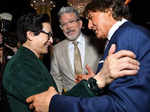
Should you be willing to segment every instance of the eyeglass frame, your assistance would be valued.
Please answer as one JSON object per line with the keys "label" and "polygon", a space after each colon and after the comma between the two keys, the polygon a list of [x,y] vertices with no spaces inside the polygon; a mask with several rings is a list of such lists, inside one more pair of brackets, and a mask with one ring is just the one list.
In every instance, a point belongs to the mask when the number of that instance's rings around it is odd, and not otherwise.
{"label": "eyeglass frame", "polygon": [[67,24],[71,24],[75,22],[80,21],[80,19],[78,18],[67,22],[63,24],[60,24],[61,29],[62,28],[66,26]]}
{"label": "eyeglass frame", "polygon": [[[51,32],[48,33],[42,30],[40,32],[45,34],[49,36],[48,37],[53,37],[53,33]],[[50,39],[51,38],[49,38],[49,39]]]}

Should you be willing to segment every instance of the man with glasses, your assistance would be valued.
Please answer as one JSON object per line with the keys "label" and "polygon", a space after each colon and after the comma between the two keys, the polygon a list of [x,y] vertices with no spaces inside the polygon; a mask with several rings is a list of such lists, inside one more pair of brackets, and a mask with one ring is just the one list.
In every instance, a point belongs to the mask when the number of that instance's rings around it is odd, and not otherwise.
{"label": "man with glasses", "polygon": [[53,42],[52,37],[52,33],[51,26],[49,21],[49,17],[46,15],[27,14],[23,16],[18,20],[17,27],[18,40],[22,43],[22,45],[18,50],[17,52],[8,63],[6,66],[3,76],[3,84],[8,100],[11,112],[31,112],[28,108],[28,106],[25,102],[26,98],[34,94],[39,93],[45,90],[47,90],[50,85],[56,87],[54,81],[46,67],[45,67],[39,58],[42,54],[48,53],[48,48],[52,43]]}
{"label": "man with glasses", "polygon": [[[101,57],[100,54],[96,48],[95,47],[94,43],[90,42],[90,41],[89,37],[88,37],[81,32],[81,30],[83,23],[81,19],[80,18],[79,14],[74,8],[70,7],[63,7],[59,10],[58,15],[60,24],[60,28],[61,28],[63,32],[66,37],[66,39],[61,42],[60,42],[54,46],[54,50],[51,64],[51,71],[50,71],[54,79],[59,90],[59,92],[71,90],[70,89],[76,84],[75,79],[76,75],[79,74],[85,74],[87,73],[86,66],[87,65],[92,68],[93,71],[96,72],[96,70],[98,63],[99,58]],[[74,46],[73,42],[76,41],[77,43],[77,47],[79,48],[80,54],[81,64],[81,68],[80,72],[76,72],[74,62],[75,57],[74,56]]]}

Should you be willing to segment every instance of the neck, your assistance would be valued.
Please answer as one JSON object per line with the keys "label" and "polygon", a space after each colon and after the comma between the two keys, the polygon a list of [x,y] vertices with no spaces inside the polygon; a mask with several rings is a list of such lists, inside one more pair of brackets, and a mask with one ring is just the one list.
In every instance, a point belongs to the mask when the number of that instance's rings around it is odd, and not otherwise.
{"label": "neck", "polygon": [[23,46],[27,48],[33,52],[39,59],[40,55],[40,54],[36,52],[37,51],[33,48],[35,47],[33,47],[29,44],[28,43],[24,43]]}

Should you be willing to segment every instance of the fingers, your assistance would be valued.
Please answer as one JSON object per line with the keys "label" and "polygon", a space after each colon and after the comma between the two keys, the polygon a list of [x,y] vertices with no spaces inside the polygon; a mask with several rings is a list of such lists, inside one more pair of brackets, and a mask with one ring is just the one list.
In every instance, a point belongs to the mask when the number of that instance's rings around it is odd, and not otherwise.
{"label": "fingers", "polygon": [[122,57],[124,58],[120,58],[118,63],[120,66],[120,70],[127,69],[129,69],[138,70],[139,68],[140,63],[136,60],[128,57]]}
{"label": "fingers", "polygon": [[88,74],[94,75],[94,73],[92,69],[87,65],[86,64],[86,68],[88,72]]}
{"label": "fingers", "polygon": [[116,49],[116,45],[114,44],[112,44],[109,51],[108,55],[114,54]]}
{"label": "fingers", "polygon": [[33,110],[34,108],[34,107],[33,103],[29,105],[29,109]]}
{"label": "fingers", "polygon": [[113,55],[117,57],[115,58],[119,58],[126,57],[126,56],[132,58],[136,58],[136,55],[132,52],[128,50],[121,50],[119,51]]}
{"label": "fingers", "polygon": [[120,78],[124,76],[133,76],[137,74],[138,72],[138,70],[121,70],[123,71],[119,71],[117,74],[113,75],[109,75],[109,76],[106,80],[105,82],[107,86],[108,83],[109,84],[114,80],[118,78]]}
{"label": "fingers", "polygon": [[55,91],[57,90],[52,86],[51,86],[47,89],[50,90],[54,90],[52,91],[56,90]]}
{"label": "fingers", "polygon": [[75,82],[78,83],[82,80],[82,74],[79,74],[75,76]]}
{"label": "fingers", "polygon": [[85,80],[83,79],[88,80],[89,77],[91,77],[91,75],[83,74],[78,74],[80,75],[76,75],[75,82],[78,83],[82,80]]}
{"label": "fingers", "polygon": [[132,76],[137,74],[138,72],[138,70],[122,70],[121,72],[120,70],[120,74],[121,78],[123,76]]}
{"label": "fingers", "polygon": [[34,99],[34,96],[31,96],[27,98],[26,101],[28,104],[29,102],[29,109],[34,110],[34,104],[33,106],[34,101],[33,103]]}
{"label": "fingers", "polygon": [[114,79],[126,76],[133,76],[137,74],[138,72],[138,70],[121,70],[123,71],[119,71],[116,75],[111,75],[109,80],[113,81]]}
{"label": "fingers", "polygon": [[127,57],[123,58],[127,60],[127,62],[128,62],[132,64],[137,65],[139,66],[140,64],[137,60]]}
{"label": "fingers", "polygon": [[123,70],[139,70],[139,66],[138,65],[130,64],[124,64],[120,67],[120,71]]}
{"label": "fingers", "polygon": [[33,102],[34,98],[34,96],[31,96],[27,98],[26,101],[28,103],[29,103]]}

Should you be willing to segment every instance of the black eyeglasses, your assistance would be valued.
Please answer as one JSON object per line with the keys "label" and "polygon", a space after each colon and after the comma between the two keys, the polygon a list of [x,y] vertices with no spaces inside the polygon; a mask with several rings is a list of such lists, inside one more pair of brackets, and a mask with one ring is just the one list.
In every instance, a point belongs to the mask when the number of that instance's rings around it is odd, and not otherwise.
{"label": "black eyeglasses", "polygon": [[48,37],[52,37],[53,36],[52,32],[50,32],[48,33],[42,30],[40,32],[48,35]]}

